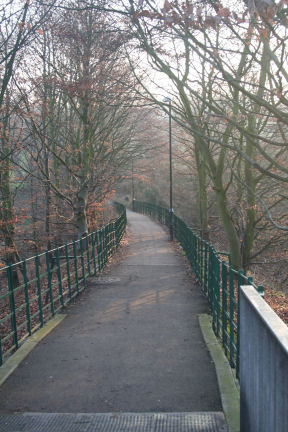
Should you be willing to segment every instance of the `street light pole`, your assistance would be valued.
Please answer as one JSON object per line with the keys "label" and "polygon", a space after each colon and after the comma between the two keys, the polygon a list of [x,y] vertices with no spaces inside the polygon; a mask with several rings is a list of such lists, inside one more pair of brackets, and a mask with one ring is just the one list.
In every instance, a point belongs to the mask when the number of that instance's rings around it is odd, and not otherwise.
{"label": "street light pole", "polygon": [[169,174],[170,192],[170,198],[169,219],[170,241],[173,241],[174,229],[174,221],[173,212],[174,214],[173,205],[173,187],[172,166],[172,125],[171,104],[171,99],[167,97],[165,97],[163,102],[168,102],[169,106],[169,170],[170,176]]}
{"label": "street light pole", "polygon": [[131,164],[131,172],[132,188],[132,210],[135,211],[135,197],[134,180],[134,162],[132,157]]}

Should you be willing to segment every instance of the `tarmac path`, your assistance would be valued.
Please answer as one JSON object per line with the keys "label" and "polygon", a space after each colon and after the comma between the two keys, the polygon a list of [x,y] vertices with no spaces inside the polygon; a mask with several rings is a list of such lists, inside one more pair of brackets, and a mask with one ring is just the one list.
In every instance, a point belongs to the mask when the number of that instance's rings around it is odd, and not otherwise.
{"label": "tarmac path", "polygon": [[147,217],[128,211],[128,217],[131,240],[128,255],[121,263],[99,278],[90,279],[89,286],[64,312],[67,316],[58,327],[41,342],[36,347],[0,388],[0,413],[23,412],[69,413],[160,412],[222,411],[215,370],[202,336],[198,322],[198,314],[208,313],[208,304],[199,287],[195,286],[186,272],[183,258],[175,254],[168,240],[168,235],[162,227]]}

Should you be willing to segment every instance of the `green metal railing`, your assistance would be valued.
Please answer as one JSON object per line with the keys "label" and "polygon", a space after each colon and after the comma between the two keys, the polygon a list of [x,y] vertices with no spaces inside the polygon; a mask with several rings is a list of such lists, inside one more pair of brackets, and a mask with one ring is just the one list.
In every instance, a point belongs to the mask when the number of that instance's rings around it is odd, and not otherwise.
{"label": "green metal railing", "polygon": [[100,229],[84,237],[80,240],[71,242],[1,269],[0,274],[0,366],[11,353],[17,349],[22,342],[58,312],[85,288],[88,277],[98,274],[105,266],[109,258],[117,249],[124,234],[127,222],[125,206],[115,203],[119,216]]}
{"label": "green metal railing", "polygon": [[[174,233],[187,257],[200,285],[208,298],[212,316],[213,329],[217,337],[221,339],[225,354],[229,361],[231,366],[236,369],[236,375],[239,379],[240,334],[239,292],[241,285],[253,285],[263,296],[263,286],[254,286],[252,278],[246,277],[243,273],[232,268],[229,255],[223,252],[217,252],[212,244],[204,240],[199,234],[199,230],[195,230],[187,225],[184,220],[174,215]],[[143,202],[135,201],[134,206],[135,211],[148,215],[169,226],[169,210],[165,208],[152,204]],[[223,259],[222,256],[226,256],[227,260]]]}

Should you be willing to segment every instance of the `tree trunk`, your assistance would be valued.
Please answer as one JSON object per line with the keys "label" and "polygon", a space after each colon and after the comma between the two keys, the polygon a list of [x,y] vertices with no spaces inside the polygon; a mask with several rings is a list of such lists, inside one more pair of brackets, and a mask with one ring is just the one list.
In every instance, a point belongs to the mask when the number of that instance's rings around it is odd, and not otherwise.
{"label": "tree trunk", "polygon": [[34,253],[36,254],[38,253],[38,249],[39,243],[38,245],[37,225],[37,209],[38,205],[37,192],[36,188],[34,186],[34,178],[32,174],[30,177],[30,193],[31,207],[32,227],[32,231],[34,247]]}
{"label": "tree trunk", "polygon": [[48,155],[46,149],[45,150],[45,173],[48,179],[45,186],[45,230],[47,241],[47,249],[49,250],[52,248],[51,243],[51,238],[50,221],[51,217],[50,216],[51,210],[50,212],[51,202],[51,187],[49,181],[50,176],[49,165]]}
{"label": "tree trunk", "polygon": [[[243,240],[242,245],[242,260],[244,272],[246,272],[247,268],[249,264],[251,253],[254,243],[255,228],[256,212],[256,198],[255,200],[256,184],[252,166],[245,160],[245,181],[247,189],[247,220],[245,226],[245,231]],[[253,158],[253,145],[248,141],[246,147],[246,152],[249,157]]]}
{"label": "tree trunk", "polygon": [[208,218],[208,203],[206,183],[206,177],[207,171],[206,166],[204,162],[201,157],[201,153],[198,150],[198,146],[195,146],[195,152],[196,164],[198,180],[198,209],[201,231],[203,239],[209,241]]}
{"label": "tree trunk", "polygon": [[231,216],[229,211],[226,194],[221,183],[216,186],[216,193],[218,210],[229,245],[229,248],[232,266],[237,270],[241,268],[241,263],[240,242]]}
{"label": "tree trunk", "polygon": [[80,239],[86,235],[88,234],[88,224],[86,211],[88,199],[88,189],[87,185],[83,185],[77,194],[77,199],[76,204],[74,208],[74,214],[76,223],[77,235],[78,239]]}
{"label": "tree trunk", "polygon": [[[245,228],[245,232],[242,247],[242,256],[244,272],[246,270],[249,264],[251,254],[254,243],[256,212],[256,195],[255,197],[257,182],[255,178],[254,168],[245,159],[245,179],[247,190],[247,222]],[[261,60],[261,66],[259,80],[259,87],[257,93],[257,97],[262,98],[264,94],[267,75],[270,68],[270,58],[268,53],[269,43],[269,37],[263,47],[263,50]],[[258,104],[254,104],[253,113],[249,118],[248,123],[249,131],[251,134],[257,134],[256,119],[261,110]],[[246,154],[250,159],[254,159],[255,155],[255,147],[252,139],[248,138],[246,145]]]}
{"label": "tree trunk", "polygon": [[[13,204],[13,198],[11,193],[10,182],[10,169],[9,158],[2,162],[0,169],[0,194],[1,198],[0,217],[0,225],[4,240],[5,250],[4,261],[5,259],[6,264],[14,264],[21,260],[20,259],[16,246],[15,241],[15,218]],[[17,269],[13,268],[12,275],[14,287],[19,285],[19,280],[17,272]]]}

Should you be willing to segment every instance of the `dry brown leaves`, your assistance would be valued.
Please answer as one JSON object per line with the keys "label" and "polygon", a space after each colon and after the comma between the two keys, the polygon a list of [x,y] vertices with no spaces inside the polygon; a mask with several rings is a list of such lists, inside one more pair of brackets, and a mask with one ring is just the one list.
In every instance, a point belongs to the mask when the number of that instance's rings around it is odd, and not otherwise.
{"label": "dry brown leaves", "polygon": [[265,300],[268,304],[283,321],[288,325],[288,300],[284,294],[280,292],[277,292],[273,290],[265,288],[264,292]]}

